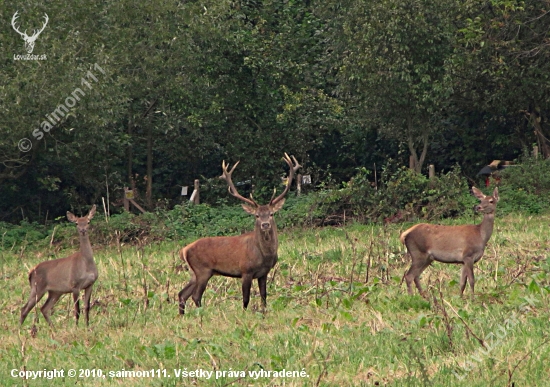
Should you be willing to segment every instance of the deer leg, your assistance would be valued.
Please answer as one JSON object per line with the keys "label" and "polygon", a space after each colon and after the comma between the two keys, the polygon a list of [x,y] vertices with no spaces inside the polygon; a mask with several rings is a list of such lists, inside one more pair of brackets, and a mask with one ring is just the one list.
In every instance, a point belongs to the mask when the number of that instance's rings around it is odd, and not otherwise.
{"label": "deer leg", "polygon": [[404,274],[404,277],[406,282],[408,294],[411,295],[413,294],[412,285],[414,278],[413,266],[411,264],[411,266],[408,271]]}
{"label": "deer leg", "polygon": [[47,300],[41,308],[41,311],[50,326],[53,326],[49,316],[50,315],[50,311],[58,300],[62,294],[63,293],[58,293],[50,291],[49,291]]}
{"label": "deer leg", "polygon": [[474,291],[475,280],[473,270],[474,261],[471,259],[464,259],[464,262],[461,275],[460,289],[461,295],[462,296],[466,286],[466,282],[469,281],[472,295],[473,297]]}
{"label": "deer leg", "polygon": [[86,325],[89,326],[89,319],[90,303],[92,291],[92,285],[91,285],[87,288],[85,288],[84,301],[85,315],[86,321]]}
{"label": "deer leg", "polygon": [[201,277],[197,277],[196,282],[196,284],[193,293],[192,298],[194,302],[197,307],[201,307],[202,306],[201,302],[202,298],[202,296],[206,288],[208,282],[212,275],[209,271],[207,274],[203,274]]}
{"label": "deer leg", "polygon": [[267,280],[267,275],[260,277],[257,280],[261,298],[262,306],[262,311],[265,312],[267,303],[267,292],[266,288]]}
{"label": "deer leg", "polygon": [[405,278],[407,285],[408,292],[411,296],[413,293],[412,286],[412,282],[414,282],[420,294],[424,296],[424,293],[420,284],[420,276],[422,273],[433,261],[429,255],[425,254],[420,255],[420,253],[416,256],[411,253],[412,262],[411,266],[405,275]]}
{"label": "deer leg", "polygon": [[242,283],[243,303],[243,309],[247,309],[249,303],[250,297],[250,292],[253,279],[252,275],[245,274],[242,278]]}
{"label": "deer leg", "polygon": [[26,318],[28,314],[33,308],[42,298],[46,292],[46,290],[44,289],[37,290],[37,286],[31,286],[31,293],[28,302],[22,307],[21,312],[20,321],[20,325],[22,325]]}
{"label": "deer leg", "polygon": [[72,292],[74,307],[74,311],[75,315],[76,325],[78,325],[78,323],[80,315],[80,310],[79,295],[79,291],[77,290],[73,290]]}
{"label": "deer leg", "polygon": [[186,301],[193,293],[195,289],[196,281],[195,277],[193,277],[187,285],[180,291],[178,295],[179,303],[179,314],[182,315],[185,313],[185,307]]}

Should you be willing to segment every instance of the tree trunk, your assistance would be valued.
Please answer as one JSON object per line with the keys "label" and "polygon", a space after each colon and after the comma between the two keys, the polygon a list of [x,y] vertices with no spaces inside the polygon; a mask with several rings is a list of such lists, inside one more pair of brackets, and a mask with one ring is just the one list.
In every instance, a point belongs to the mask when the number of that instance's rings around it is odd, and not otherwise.
{"label": "tree trunk", "polygon": [[147,129],[147,147],[146,186],[146,201],[148,209],[151,210],[153,209],[152,191],[153,157],[153,124],[152,120],[147,120],[147,118],[158,100],[157,98],[150,103],[148,108],[144,113],[142,118],[146,120]]}
{"label": "tree trunk", "polygon": [[133,178],[133,157],[132,138],[133,126],[131,116],[129,118],[127,131],[129,138],[129,140],[130,144],[128,145],[127,152],[127,175],[128,181],[131,185]]}
{"label": "tree trunk", "polygon": [[528,112],[528,118],[533,126],[538,145],[544,159],[550,158],[550,147],[548,138],[544,135],[543,128],[542,118],[537,108],[535,108]]}
{"label": "tree trunk", "polygon": [[429,142],[428,133],[426,132],[423,133],[421,138],[422,142],[422,151],[419,159],[415,144],[415,140],[412,133],[412,120],[410,117],[407,119],[408,145],[409,149],[412,158],[414,162],[414,169],[416,173],[421,173],[424,162],[427,154],[428,146]]}
{"label": "tree trunk", "polygon": [[151,210],[153,209],[152,196],[152,184],[153,162],[153,144],[152,125],[153,124],[149,123],[147,133],[147,166],[146,199],[148,208]]}

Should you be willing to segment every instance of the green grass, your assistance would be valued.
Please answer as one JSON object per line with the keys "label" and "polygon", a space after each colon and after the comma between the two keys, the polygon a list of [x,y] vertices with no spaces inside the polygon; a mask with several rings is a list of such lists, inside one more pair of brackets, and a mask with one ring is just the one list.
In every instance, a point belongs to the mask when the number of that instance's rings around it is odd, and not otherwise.
{"label": "green grass", "polygon": [[[29,294],[27,270],[41,261],[65,256],[72,251],[57,251],[55,247],[32,250],[30,246],[0,250],[0,385],[51,386],[53,381],[45,379],[25,380],[9,376],[12,369],[33,371],[59,369],[118,371],[166,370],[170,378],[57,378],[54,385],[199,386],[501,386],[541,386],[549,380],[550,338],[548,334],[550,261],[548,233],[549,214],[530,217],[515,214],[497,219],[495,229],[482,260],[476,264],[476,297],[459,298],[460,266],[435,263],[422,274],[422,283],[432,296],[429,302],[417,295],[409,296],[400,280],[409,263],[397,236],[411,224],[376,226],[349,225],[345,227],[286,231],[280,235],[279,262],[268,278],[268,313],[259,313],[259,296],[255,282],[249,310],[243,312],[239,279],[212,277],[203,299],[203,308],[197,309],[189,299],[186,316],[178,316],[177,294],[187,282],[189,273],[176,254],[185,243],[166,242],[136,246],[94,246],[99,278],[94,287],[90,328],[86,328],[82,317],[79,326],[75,327],[70,297],[65,295],[56,306],[52,319],[56,328],[51,331],[41,315],[35,337],[30,333],[36,310],[31,311],[21,331],[18,326],[19,313]],[[204,370],[215,372],[210,379],[195,377],[177,378],[174,369],[186,371]],[[273,377],[273,371],[304,371],[309,377]],[[472,218],[444,222],[448,224],[471,223]],[[249,372],[262,370],[265,377],[254,378]],[[525,297],[530,297],[534,306],[526,307]],[[476,338],[484,340],[485,349]]]}

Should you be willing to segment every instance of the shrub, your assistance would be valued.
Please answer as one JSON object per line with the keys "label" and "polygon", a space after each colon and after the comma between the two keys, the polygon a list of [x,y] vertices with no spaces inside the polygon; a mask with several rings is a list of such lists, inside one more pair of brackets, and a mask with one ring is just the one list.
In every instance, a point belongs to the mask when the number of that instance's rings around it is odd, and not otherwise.
{"label": "shrub", "polygon": [[0,249],[10,249],[24,244],[29,245],[39,244],[48,238],[48,228],[35,222],[31,223],[23,220],[20,225],[16,225],[3,222],[0,222]]}
{"label": "shrub", "polygon": [[361,222],[378,221],[394,222],[412,218],[437,219],[454,216],[463,212],[472,201],[469,195],[467,184],[458,166],[446,173],[442,174],[431,180],[424,176],[404,167],[397,167],[391,160],[384,168],[377,188],[369,179],[371,172],[363,168],[359,168],[357,173],[348,183],[344,183],[342,189],[327,191],[322,191],[316,194],[316,198],[319,202],[318,218],[322,218],[322,224],[331,223],[330,220],[340,222],[344,216],[357,219]]}
{"label": "shrub", "polygon": [[499,192],[503,202],[499,204],[499,208],[503,213],[507,213],[519,211],[531,214],[536,214],[542,211],[550,208],[550,160],[535,159],[526,152],[524,152],[523,156],[517,160],[517,164],[500,172],[501,179],[499,188]]}

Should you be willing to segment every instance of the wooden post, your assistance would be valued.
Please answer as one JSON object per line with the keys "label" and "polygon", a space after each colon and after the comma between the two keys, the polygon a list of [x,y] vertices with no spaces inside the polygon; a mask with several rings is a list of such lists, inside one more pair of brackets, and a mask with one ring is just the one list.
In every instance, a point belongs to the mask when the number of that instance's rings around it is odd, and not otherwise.
{"label": "wooden post", "polygon": [[296,179],[297,189],[297,196],[300,196],[301,192],[302,180],[302,175],[300,174],[298,174]]}
{"label": "wooden post", "polygon": [[134,195],[135,191],[133,190],[129,190],[128,187],[124,187],[124,196],[123,201],[125,210],[128,211],[130,210],[130,204],[134,205],[134,206],[143,213],[147,212],[141,207],[141,206],[134,201]]}
{"label": "wooden post", "polygon": [[200,204],[200,196],[199,198],[200,186],[199,181],[200,180],[196,179],[194,181],[194,194],[193,203],[196,204]]}
{"label": "wooden post", "polygon": [[533,157],[536,159],[538,159],[539,149],[537,145],[534,145],[533,148]]}
{"label": "wooden post", "polygon": [[144,209],[132,199],[129,199],[130,202],[139,210],[143,213],[147,212],[144,210],[146,209]]}
{"label": "wooden post", "polygon": [[430,164],[429,167],[429,179],[434,179],[435,177],[435,166],[432,164]]}
{"label": "wooden post", "polygon": [[374,163],[373,166],[374,170],[375,186],[375,190],[377,190],[378,186],[377,176],[376,163]]}

